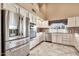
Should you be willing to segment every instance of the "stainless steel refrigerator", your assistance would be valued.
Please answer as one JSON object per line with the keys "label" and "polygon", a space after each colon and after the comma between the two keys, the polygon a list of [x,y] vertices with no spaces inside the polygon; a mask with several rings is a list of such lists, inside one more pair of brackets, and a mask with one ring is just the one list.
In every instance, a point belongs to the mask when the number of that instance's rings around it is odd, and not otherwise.
{"label": "stainless steel refrigerator", "polygon": [[[29,21],[29,18],[24,18],[24,16],[20,15],[22,14],[12,12],[7,10],[1,10],[1,33],[2,31],[1,36],[1,45],[2,43],[1,47],[2,51],[1,49],[2,56],[6,56],[4,55],[11,56],[24,56],[29,54],[29,38],[30,40],[29,36],[27,36],[28,31],[25,36],[24,32],[27,30],[24,31],[24,28],[25,30],[27,26],[26,25],[26,23],[24,23],[24,19],[27,20],[28,19]],[[25,25],[26,27],[24,27]]]}

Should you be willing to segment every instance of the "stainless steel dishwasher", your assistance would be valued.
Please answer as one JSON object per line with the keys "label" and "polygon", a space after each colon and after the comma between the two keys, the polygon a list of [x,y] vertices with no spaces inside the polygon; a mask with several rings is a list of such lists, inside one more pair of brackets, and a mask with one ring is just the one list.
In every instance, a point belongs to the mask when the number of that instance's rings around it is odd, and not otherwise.
{"label": "stainless steel dishwasher", "polygon": [[45,41],[48,42],[52,42],[52,33],[45,33]]}

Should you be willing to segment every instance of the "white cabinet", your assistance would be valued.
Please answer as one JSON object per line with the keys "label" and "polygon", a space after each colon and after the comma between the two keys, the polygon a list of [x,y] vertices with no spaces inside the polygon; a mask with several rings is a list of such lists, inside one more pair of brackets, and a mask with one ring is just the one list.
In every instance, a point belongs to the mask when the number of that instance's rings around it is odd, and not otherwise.
{"label": "white cabinet", "polygon": [[37,16],[33,15],[32,22],[36,24],[36,17]]}
{"label": "white cabinet", "polygon": [[66,33],[68,34],[63,34],[63,44],[72,45],[74,44],[74,34],[72,34]]}
{"label": "white cabinet", "polygon": [[56,44],[57,40],[57,34],[52,34],[52,42],[55,42]]}
{"label": "white cabinet", "polygon": [[39,18],[38,20],[37,18],[37,26],[41,28],[48,28],[49,26],[48,25],[48,21],[44,21]]}
{"label": "white cabinet", "polygon": [[79,27],[79,17],[76,17],[76,27]]}
{"label": "white cabinet", "polygon": [[48,21],[42,21],[42,26],[40,27],[47,28],[48,26]]}
{"label": "white cabinet", "polygon": [[36,24],[37,17],[35,17],[37,16],[31,13],[29,13],[30,22]]}
{"label": "white cabinet", "polygon": [[74,41],[75,37],[74,39],[74,34],[69,34],[70,45],[74,45]]}
{"label": "white cabinet", "polygon": [[16,8],[14,3],[4,3],[3,5],[3,9],[15,12],[17,12],[17,8]]}
{"label": "white cabinet", "polygon": [[30,49],[31,49],[44,40],[42,38],[42,33],[37,33],[37,37],[33,38],[30,42]]}
{"label": "white cabinet", "polygon": [[70,42],[69,39],[70,41],[69,36],[68,34],[63,34],[63,41],[62,39],[63,42],[61,43],[69,45]]}
{"label": "white cabinet", "polygon": [[52,36],[52,42],[64,44],[69,45],[74,45],[74,34],[65,33],[64,35],[64,33],[60,33],[56,34],[57,33],[53,33]]}
{"label": "white cabinet", "polygon": [[22,46],[18,47],[17,48],[6,51],[6,56],[27,56],[28,55],[30,51],[29,47],[29,43]]}
{"label": "white cabinet", "polygon": [[77,50],[79,51],[79,34],[75,33],[74,45]]}
{"label": "white cabinet", "polygon": [[68,27],[79,27],[79,17],[77,16],[75,17],[68,18]]}
{"label": "white cabinet", "polygon": [[79,52],[79,37],[76,37],[74,44],[75,42],[75,46]]}
{"label": "white cabinet", "polygon": [[41,24],[41,20],[37,20],[37,27],[41,27],[42,25]]}
{"label": "white cabinet", "polygon": [[57,36],[57,43],[62,43],[63,37],[62,39],[62,34],[57,34],[56,38]]}
{"label": "white cabinet", "polygon": [[23,16],[28,17],[29,15],[28,11],[25,9],[20,7],[20,14]]}
{"label": "white cabinet", "polygon": [[68,27],[75,27],[76,26],[75,21],[76,23],[75,18],[76,17],[70,17],[72,18],[68,18]]}

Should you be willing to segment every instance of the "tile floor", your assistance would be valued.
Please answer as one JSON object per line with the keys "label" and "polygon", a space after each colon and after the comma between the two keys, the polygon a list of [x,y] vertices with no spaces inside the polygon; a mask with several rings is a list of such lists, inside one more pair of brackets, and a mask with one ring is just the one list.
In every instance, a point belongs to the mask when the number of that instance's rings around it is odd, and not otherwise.
{"label": "tile floor", "polygon": [[68,46],[60,45],[52,43],[46,42],[44,42],[42,43],[33,49],[31,50],[30,55],[31,56],[78,56],[79,54],[75,49],[75,48]]}

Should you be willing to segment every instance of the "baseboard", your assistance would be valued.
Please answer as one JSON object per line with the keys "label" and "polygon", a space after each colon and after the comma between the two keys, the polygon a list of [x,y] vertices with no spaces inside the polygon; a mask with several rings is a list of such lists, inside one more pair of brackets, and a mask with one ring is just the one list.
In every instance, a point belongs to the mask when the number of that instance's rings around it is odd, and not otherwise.
{"label": "baseboard", "polygon": [[29,53],[26,55],[29,56],[31,54]]}
{"label": "baseboard", "polygon": [[69,45],[61,43],[51,42],[53,43],[66,46],[70,46],[73,47],[73,45]]}
{"label": "baseboard", "polygon": [[51,41],[43,41],[46,42],[53,43]]}

